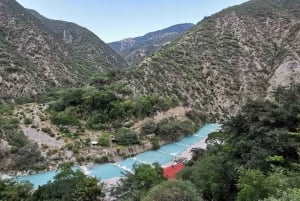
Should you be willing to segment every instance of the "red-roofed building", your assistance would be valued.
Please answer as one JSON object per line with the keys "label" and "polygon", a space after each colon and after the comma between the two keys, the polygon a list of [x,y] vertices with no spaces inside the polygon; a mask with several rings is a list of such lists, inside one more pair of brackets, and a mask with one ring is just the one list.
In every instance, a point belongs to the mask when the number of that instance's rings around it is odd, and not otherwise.
{"label": "red-roofed building", "polygon": [[175,179],[176,175],[184,168],[184,165],[181,163],[177,163],[179,164],[174,165],[164,168],[163,173],[163,175],[169,179],[169,180],[174,179]]}

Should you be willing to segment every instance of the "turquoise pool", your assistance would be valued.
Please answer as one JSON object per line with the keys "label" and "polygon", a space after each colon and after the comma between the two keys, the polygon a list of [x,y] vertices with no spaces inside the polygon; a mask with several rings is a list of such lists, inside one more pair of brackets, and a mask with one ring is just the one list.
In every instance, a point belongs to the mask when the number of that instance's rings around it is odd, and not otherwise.
{"label": "turquoise pool", "polygon": [[[110,163],[106,164],[96,165],[91,168],[86,170],[90,175],[102,180],[118,177],[124,176],[127,172],[132,172],[134,164],[139,164],[143,163],[148,164],[159,163],[161,166],[172,161],[176,155],[180,154],[190,146],[204,139],[210,133],[215,131],[222,126],[219,124],[208,124],[203,127],[197,132],[193,135],[185,137],[177,142],[169,144],[163,146],[159,149],[155,151],[147,151],[143,153],[139,154],[134,157],[126,159],[117,163]],[[16,181],[28,181],[33,184],[36,189],[40,185],[45,185],[48,181],[52,181],[54,177],[58,172],[56,171],[50,171],[37,174],[18,177],[16,177]],[[73,167],[73,169],[77,169],[80,167]]]}
{"label": "turquoise pool", "polygon": [[123,169],[119,167],[115,164],[103,164],[99,165],[96,165],[89,169],[89,172],[98,179],[102,179],[101,180],[112,178],[125,176],[123,175],[126,174],[126,171]]}
{"label": "turquoise pool", "polygon": [[126,170],[132,171],[133,169],[134,164],[138,165],[142,163],[140,162],[139,161],[132,158],[127,158],[129,159],[126,159],[117,163],[119,167],[123,168],[124,169],[128,169]]}
{"label": "turquoise pool", "polygon": [[157,152],[166,153],[170,155],[175,156],[181,153],[186,150],[187,147],[186,146],[172,143],[173,144],[168,144],[161,147],[157,150],[156,150]]}
{"label": "turquoise pool", "polygon": [[163,153],[156,151],[147,151],[145,152],[140,154],[132,158],[140,162],[147,164],[160,163],[158,164],[163,165],[173,160],[174,157],[173,156],[169,154]]}
{"label": "turquoise pool", "polygon": [[47,171],[49,172],[44,172],[36,174],[23,176],[17,177],[16,176],[16,180],[21,182],[22,181],[28,181],[34,185],[34,188],[36,188],[40,185],[43,185],[50,181],[52,181],[54,177],[58,172],[56,171]]}

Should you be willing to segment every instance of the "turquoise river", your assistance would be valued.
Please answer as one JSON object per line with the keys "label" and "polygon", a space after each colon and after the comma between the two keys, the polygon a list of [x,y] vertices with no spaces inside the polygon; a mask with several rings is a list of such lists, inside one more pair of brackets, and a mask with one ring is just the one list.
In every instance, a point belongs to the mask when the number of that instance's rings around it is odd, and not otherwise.
{"label": "turquoise river", "polygon": [[[160,165],[164,165],[174,160],[174,158],[187,149],[192,145],[206,138],[208,134],[217,130],[222,126],[219,124],[205,124],[199,131],[192,135],[185,137],[178,141],[173,143],[167,144],[154,151],[147,151],[143,153],[137,155],[131,158],[128,158],[122,161],[114,163],[101,164],[92,166],[91,168],[83,167],[85,173],[95,177],[100,180],[110,179],[112,178],[124,176],[127,172],[132,172],[134,164],[142,164],[140,163],[148,164],[159,163]],[[56,171],[49,171],[36,174],[17,177],[16,178],[17,181],[28,181],[33,184],[36,189],[40,185],[45,185],[48,181],[52,181],[54,177],[58,172]],[[80,167],[72,167],[75,169]]]}

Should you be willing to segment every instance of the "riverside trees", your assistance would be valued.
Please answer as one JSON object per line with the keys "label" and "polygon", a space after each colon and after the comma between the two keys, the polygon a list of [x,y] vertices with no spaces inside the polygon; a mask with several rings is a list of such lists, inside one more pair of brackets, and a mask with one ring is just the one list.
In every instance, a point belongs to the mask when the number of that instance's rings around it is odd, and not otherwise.
{"label": "riverside trees", "polygon": [[274,101],[264,100],[250,101],[243,107],[239,114],[229,120],[223,127],[223,132],[211,134],[207,140],[208,148],[202,155],[202,157],[196,157],[196,161],[186,168],[181,174],[182,179],[191,181],[202,195],[205,200],[213,200],[224,201],[236,200],[241,201],[276,200],[295,200],[299,197],[300,175],[299,169],[300,169],[299,155],[300,147],[300,88],[296,87],[290,90],[285,90],[276,95]]}

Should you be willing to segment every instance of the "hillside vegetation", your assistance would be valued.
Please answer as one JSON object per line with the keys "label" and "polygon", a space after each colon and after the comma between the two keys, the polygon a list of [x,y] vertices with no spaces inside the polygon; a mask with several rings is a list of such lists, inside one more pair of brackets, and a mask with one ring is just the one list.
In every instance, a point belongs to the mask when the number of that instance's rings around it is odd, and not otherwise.
{"label": "hillside vegetation", "polygon": [[[75,164],[113,162],[147,150],[159,148],[161,144],[177,140],[184,136],[191,134],[205,122],[202,118],[197,117],[197,111],[182,110],[181,116],[170,112],[178,104],[168,97],[142,96],[133,96],[131,90],[123,86],[118,73],[112,72],[96,74],[91,78],[89,86],[62,90],[57,90],[37,96],[28,103],[19,105],[5,104],[0,104],[0,109],[4,108],[0,116],[0,141],[1,145],[0,154],[0,170],[5,172],[30,171],[53,168],[57,168],[59,163],[68,162]],[[31,149],[33,153],[26,153]],[[151,140],[148,135],[154,136]]]}
{"label": "hillside vegetation", "polygon": [[299,40],[300,34],[299,2],[295,0],[253,0],[238,6],[232,7],[206,18],[178,39],[158,52],[153,56],[142,61],[137,68],[132,69],[124,81],[137,95],[142,94],[171,97],[183,105],[201,109],[210,116],[215,115],[220,119],[225,118],[235,113],[249,99],[270,96],[278,86],[289,86],[300,81],[300,57]]}
{"label": "hillside vegetation", "polygon": [[108,46],[95,35],[86,29],[75,24],[67,22],[51,20],[43,17],[34,11],[25,9],[14,0],[1,0],[0,9],[0,76],[0,95],[1,99],[14,98],[23,96],[28,97],[39,92],[43,92],[47,89],[55,87],[66,87],[82,85],[94,73],[104,71],[110,69],[121,69],[127,66],[125,61],[108,47]]}
{"label": "hillside vegetation", "polygon": [[250,200],[254,201],[261,200],[267,201],[292,200],[297,200],[300,198],[299,189],[300,179],[299,175],[300,125],[300,98],[300,88],[298,87],[288,91],[283,90],[276,95],[275,101],[251,101],[246,104],[237,115],[229,120],[223,127],[222,132],[210,134],[207,140],[208,149],[200,154],[194,156],[194,160],[182,173],[180,178],[191,181],[202,195],[204,200],[229,200],[246,201]]}
{"label": "hillside vegetation", "polygon": [[[11,173],[22,173],[59,168],[63,170],[52,181],[34,190],[31,184],[0,179],[0,200],[26,201],[37,200],[101,200],[105,189],[96,180],[70,168],[73,164],[104,163],[117,161],[151,149],[157,149],[163,144],[191,134],[204,123],[219,122],[223,125],[221,130],[210,134],[206,140],[207,149],[192,149],[193,158],[184,164],[185,168],[172,182],[163,177],[163,169],[156,164],[134,165],[134,173],[128,172],[109,193],[118,200],[129,201],[172,201],[176,200],[199,201],[300,201],[300,8],[300,0],[252,0],[239,6],[231,7],[204,19],[183,35],[150,57],[146,58],[137,66],[125,71],[119,70],[107,71],[113,66],[118,69],[124,67],[119,57],[93,47],[98,40],[90,38],[89,33],[73,24],[48,20],[33,11],[24,9],[13,0],[1,0],[0,7],[0,98],[34,95],[27,104],[0,102],[0,171]],[[52,87],[82,85],[73,87],[36,94]],[[56,29],[66,29],[63,33]],[[104,65],[102,57],[107,59]]]}
{"label": "hillside vegetation", "polygon": [[[282,89],[277,91],[274,101],[264,100],[250,101],[242,107],[241,111],[224,124],[222,131],[210,134],[207,140],[207,150],[193,150],[194,154],[192,160],[186,163],[185,169],[181,172],[176,180],[168,181],[162,176],[162,169],[156,164],[152,165],[144,164],[135,166],[135,173],[128,173],[117,186],[112,189],[112,195],[119,200],[141,200],[170,201],[183,199],[194,201],[206,200],[211,201],[251,201],[297,201],[300,197],[299,155],[300,147],[300,86],[289,90]],[[66,197],[71,197],[75,195],[84,196],[85,200],[93,200],[102,194],[101,186],[97,186],[94,178],[88,178],[79,172],[74,172],[70,169],[66,169],[56,177],[54,181],[39,187],[37,191],[32,191],[32,187],[28,184],[18,184],[8,181],[0,181],[0,193],[1,197],[18,201],[24,200],[24,195],[29,200],[34,199],[38,200],[45,199],[51,200],[58,197],[62,200]],[[67,181],[69,185],[65,186]]]}

